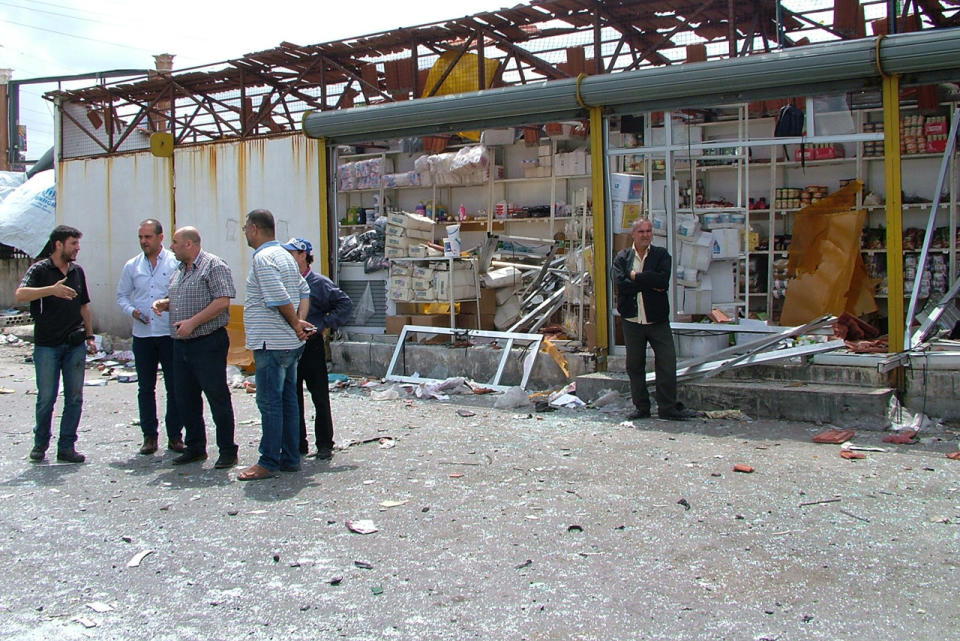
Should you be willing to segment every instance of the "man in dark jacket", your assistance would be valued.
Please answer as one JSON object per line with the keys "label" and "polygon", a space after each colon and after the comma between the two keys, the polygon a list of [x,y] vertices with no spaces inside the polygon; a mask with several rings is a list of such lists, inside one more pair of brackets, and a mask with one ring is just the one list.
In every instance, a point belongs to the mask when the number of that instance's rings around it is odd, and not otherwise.
{"label": "man in dark jacket", "polygon": [[671,257],[665,248],[652,246],[653,233],[651,220],[639,218],[631,227],[632,246],[619,252],[613,260],[613,276],[617,291],[617,308],[622,318],[622,325],[626,348],[626,370],[629,376],[632,400],[636,410],[628,418],[638,419],[651,417],[650,400],[646,382],[646,347],[649,342],[654,352],[657,408],[660,419],[681,420],[689,415],[677,401],[676,354],[669,319],[669,305],[668,290],[671,277]]}
{"label": "man in dark jacket", "polygon": [[328,330],[333,331],[344,325],[349,320],[353,307],[352,300],[328,278],[311,270],[310,266],[314,260],[311,242],[302,238],[291,238],[283,247],[291,253],[310,289],[310,300],[309,311],[306,320],[317,329],[308,338],[298,365],[298,388],[300,427],[300,452],[307,455],[308,447],[303,389],[305,383],[311,395],[315,409],[315,421],[314,428],[317,450],[313,456],[319,459],[331,459],[334,445],[332,416],[329,395],[326,350],[324,335]]}

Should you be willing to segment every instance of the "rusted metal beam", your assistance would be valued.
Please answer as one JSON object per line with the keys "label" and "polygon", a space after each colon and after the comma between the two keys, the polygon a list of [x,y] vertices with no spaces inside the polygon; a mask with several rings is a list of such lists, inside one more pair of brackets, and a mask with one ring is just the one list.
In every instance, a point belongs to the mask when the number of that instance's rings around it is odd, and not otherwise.
{"label": "rusted metal beam", "polygon": [[602,43],[602,17],[599,2],[594,6],[593,17],[593,34],[594,56],[594,74],[598,75],[604,73],[601,41]]}
{"label": "rusted metal beam", "polygon": [[61,107],[60,111],[62,115],[72,122],[91,139],[107,153],[111,153],[109,147],[101,142],[93,132],[89,131],[85,125],[79,121],[71,114]]}
{"label": "rusted metal beam", "polygon": [[737,32],[735,19],[734,0],[727,0],[728,26],[728,56],[733,59],[737,54]]}
{"label": "rusted metal beam", "polygon": [[[360,74],[355,71],[350,69],[336,60],[328,56],[322,56],[324,64],[328,64],[332,67],[337,69],[347,75],[353,81],[357,82],[361,87],[366,86],[374,93],[382,97],[389,102],[394,102],[394,98],[377,87],[365,81]],[[351,82],[346,86],[350,86]]]}
{"label": "rusted metal beam", "polygon": [[569,75],[560,70],[555,66],[509,41],[495,33],[491,32],[478,23],[474,23],[479,31],[492,39],[502,48],[515,56],[518,60],[518,68],[523,67],[519,61],[522,59],[543,75],[551,79],[559,79],[571,77]]}
{"label": "rusted metal beam", "polygon": [[625,71],[639,67],[640,63],[671,39],[677,33],[684,27],[691,30],[690,23],[694,21],[700,14],[713,5],[714,0],[706,0],[692,13],[681,20],[677,18],[680,23],[672,30],[668,33],[662,36],[656,43],[645,50],[638,55],[638,61],[627,67]]}

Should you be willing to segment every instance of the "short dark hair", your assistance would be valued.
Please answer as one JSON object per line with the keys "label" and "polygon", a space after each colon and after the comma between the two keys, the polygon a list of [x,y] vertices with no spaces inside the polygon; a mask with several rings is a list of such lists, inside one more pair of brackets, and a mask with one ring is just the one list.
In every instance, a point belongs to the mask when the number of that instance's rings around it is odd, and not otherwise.
{"label": "short dark hair", "polygon": [[148,225],[152,224],[154,227],[154,232],[157,236],[163,234],[163,228],[161,223],[155,219],[150,218],[143,220],[140,224],[140,226]]}
{"label": "short dark hair", "polygon": [[247,214],[247,221],[258,228],[271,232],[275,235],[275,227],[274,216],[269,210],[263,209],[256,209]]}
{"label": "short dark hair", "polygon": [[314,261],[314,257],[312,253],[306,252],[305,255],[305,260],[307,265],[311,265]]}
{"label": "short dark hair", "polygon": [[73,227],[65,225],[57,225],[50,234],[48,241],[39,255],[42,257],[48,257],[52,255],[55,248],[55,243],[58,242],[64,243],[69,238],[81,238],[82,234],[79,230]]}

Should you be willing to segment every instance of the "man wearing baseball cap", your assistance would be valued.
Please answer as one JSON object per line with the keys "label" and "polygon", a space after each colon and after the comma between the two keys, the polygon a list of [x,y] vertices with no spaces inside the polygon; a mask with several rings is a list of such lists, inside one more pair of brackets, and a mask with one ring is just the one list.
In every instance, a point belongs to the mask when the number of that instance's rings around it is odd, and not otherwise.
{"label": "man wearing baseball cap", "polygon": [[306,454],[308,449],[303,392],[304,382],[311,395],[315,408],[315,433],[317,448],[316,459],[331,459],[334,444],[332,417],[330,407],[325,345],[323,334],[328,330],[335,330],[348,322],[353,310],[353,304],[349,297],[328,278],[311,270],[310,266],[313,261],[312,245],[308,240],[294,237],[281,246],[294,257],[300,272],[310,288],[310,305],[306,321],[319,329],[308,338],[298,365],[297,378],[300,418],[300,452]]}

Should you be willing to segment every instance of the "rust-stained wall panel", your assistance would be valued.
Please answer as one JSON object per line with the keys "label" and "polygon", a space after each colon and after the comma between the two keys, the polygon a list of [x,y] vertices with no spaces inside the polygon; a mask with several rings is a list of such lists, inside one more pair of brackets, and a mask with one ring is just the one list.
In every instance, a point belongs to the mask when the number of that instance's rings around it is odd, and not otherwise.
{"label": "rust-stained wall panel", "polygon": [[318,142],[298,135],[194,146],[176,150],[173,159],[154,158],[149,152],[59,162],[57,221],[75,226],[84,232],[78,261],[88,273],[96,330],[123,336],[130,335],[129,319],[115,305],[115,290],[124,261],[140,252],[136,234],[139,221],[152,216],[164,223],[166,247],[172,239],[170,201],[171,161],[175,169],[177,225],[194,225],[200,230],[204,248],[224,258],[230,264],[238,292],[237,305],[243,302],[246,275],[252,250],[247,246],[241,228],[247,211],[262,207],[271,210],[278,221],[277,238],[283,242],[293,235],[308,238],[319,248]]}

